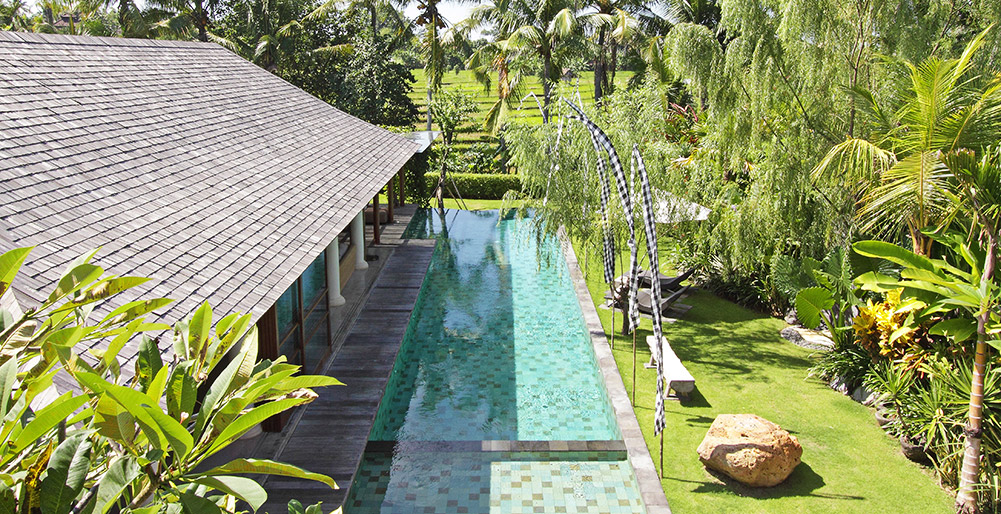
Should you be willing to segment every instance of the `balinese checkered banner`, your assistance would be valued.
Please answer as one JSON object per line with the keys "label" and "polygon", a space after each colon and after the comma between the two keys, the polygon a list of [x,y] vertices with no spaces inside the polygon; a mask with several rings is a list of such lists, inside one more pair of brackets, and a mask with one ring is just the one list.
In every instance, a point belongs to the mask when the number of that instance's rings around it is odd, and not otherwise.
{"label": "balinese checkered banner", "polygon": [[643,203],[643,215],[651,278],[651,300],[654,336],[656,343],[653,347],[654,358],[656,362],[657,383],[656,392],[657,396],[655,404],[655,435],[659,434],[666,426],[664,399],[665,386],[664,365],[662,358],[662,320],[660,308],[661,302],[661,286],[659,276],[659,263],[655,213],[650,185],[644,162],[637,145],[633,144],[631,166],[634,171],[638,171]]}
{"label": "balinese checkered banner", "polygon": [[580,116],[571,118],[580,120],[589,131],[596,147],[601,149],[607,154],[616,182],[617,188],[629,231],[630,266],[628,304],[628,331],[635,330],[639,323],[639,314],[636,296],[639,275],[635,231],[632,206],[632,196],[627,179],[615,149],[607,135],[598,127],[588,119],[582,110],[568,100],[563,100]]}
{"label": "balinese checkered banner", "polygon": [[[605,165],[605,160],[601,153],[596,140],[592,138],[597,156],[597,162],[596,167],[600,183],[600,198],[603,240],[603,251],[604,279],[606,284],[612,284],[615,276],[614,251],[614,240],[613,240],[607,212],[610,193],[610,188]],[[613,290],[613,296],[618,292]],[[618,285],[613,285],[613,287],[618,287]]]}

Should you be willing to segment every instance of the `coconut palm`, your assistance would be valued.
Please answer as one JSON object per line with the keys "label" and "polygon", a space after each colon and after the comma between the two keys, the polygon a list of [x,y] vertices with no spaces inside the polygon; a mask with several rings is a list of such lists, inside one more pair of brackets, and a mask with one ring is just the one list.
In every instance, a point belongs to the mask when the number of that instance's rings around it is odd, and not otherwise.
{"label": "coconut palm", "polygon": [[[148,0],[147,3],[163,11],[174,13],[172,17],[160,23],[160,27],[175,33],[195,32],[199,41],[206,42],[218,39],[209,32],[210,18],[210,13],[216,10],[221,4],[221,0]],[[123,2],[131,2],[131,0],[119,0]]]}
{"label": "coconut palm", "polygon": [[445,66],[443,34],[448,26],[441,16],[438,7],[440,0],[419,0],[419,7],[420,11],[415,21],[417,25],[425,28],[421,43],[422,52],[425,64],[425,76],[428,83],[427,92],[427,130],[431,131],[432,123],[432,117],[431,106],[434,94],[440,88]]}
{"label": "coconut palm", "polygon": [[955,178],[953,199],[957,211],[963,211],[974,220],[979,229],[979,236],[986,250],[984,264],[980,272],[979,283],[970,284],[969,290],[981,292],[979,304],[970,306],[977,321],[976,343],[968,419],[962,464],[956,502],[957,511],[965,513],[976,512],[977,506],[976,486],[979,482],[980,450],[981,444],[983,401],[989,339],[996,337],[989,335],[989,328],[997,328],[998,292],[994,279],[999,242],[1001,237],[1001,152],[1001,147],[987,149],[979,154],[969,150],[963,149],[942,154],[942,159]]}
{"label": "coconut palm", "polygon": [[906,230],[915,253],[928,256],[933,240],[921,232],[923,228],[939,225],[950,211],[951,201],[945,191],[954,175],[942,159],[943,153],[964,149],[980,153],[989,145],[1001,140],[1001,91],[997,86],[997,77],[985,77],[972,74],[971,59],[984,42],[985,32],[974,39],[957,60],[930,57],[919,64],[906,63],[910,77],[898,102],[890,109],[882,108],[873,93],[857,88],[853,92],[866,108],[874,123],[869,137],[848,139],[832,148],[813,171],[814,182],[849,186],[859,199],[857,213],[863,231],[891,238]]}
{"label": "coconut palm", "polygon": [[344,8],[349,12],[366,11],[369,17],[369,28],[374,42],[381,33],[380,14],[383,21],[388,23],[397,34],[410,31],[410,24],[402,15],[399,9],[405,5],[407,1],[373,0],[326,0],[305,17],[304,21],[317,21],[322,19],[335,9]]}
{"label": "coconut palm", "polygon": [[495,0],[481,5],[474,10],[471,17],[478,25],[491,25],[497,35],[498,43],[503,43],[507,55],[522,53],[537,56],[542,63],[541,80],[543,87],[543,117],[545,122],[549,116],[549,109],[552,99],[552,86],[559,76],[558,70],[562,69],[564,54],[561,43],[579,33],[579,26],[577,14],[578,5],[571,0],[540,0],[536,3],[532,3],[527,0]]}
{"label": "coconut palm", "polygon": [[643,40],[642,34],[663,35],[670,27],[669,15],[677,10],[668,4],[652,3],[636,0],[594,0],[589,6],[597,12],[586,16],[588,24],[594,27],[595,31],[593,35],[597,46],[597,50],[594,61],[594,97],[597,102],[606,94],[610,93],[614,87],[614,78],[617,65],[617,57],[619,49],[631,42]]}
{"label": "coconut palm", "polygon": [[11,31],[26,31],[30,29],[30,24],[27,3],[23,0],[13,0],[9,3],[0,3],[0,29]]}
{"label": "coconut palm", "polygon": [[[971,60],[984,43],[987,30],[973,39],[958,59],[929,58],[917,65],[908,64],[910,81],[896,110],[883,111],[871,93],[856,90],[877,123],[870,139],[850,139],[834,147],[814,171],[815,179],[861,180],[859,217],[865,229],[891,236],[904,227],[910,235],[914,254],[929,256],[932,241],[921,229],[947,226],[957,214],[972,219],[986,251],[983,267],[972,264],[973,274],[952,273],[956,276],[969,277],[968,284],[932,277],[930,291],[941,285],[947,307],[968,310],[977,319],[977,339],[965,447],[956,505],[959,513],[977,512],[976,486],[979,480],[981,428],[985,371],[987,360],[989,325],[999,306],[994,276],[1001,223],[1001,156],[996,146],[1001,139],[1001,74],[984,77],[972,73]],[[910,276],[919,283],[927,276]]]}

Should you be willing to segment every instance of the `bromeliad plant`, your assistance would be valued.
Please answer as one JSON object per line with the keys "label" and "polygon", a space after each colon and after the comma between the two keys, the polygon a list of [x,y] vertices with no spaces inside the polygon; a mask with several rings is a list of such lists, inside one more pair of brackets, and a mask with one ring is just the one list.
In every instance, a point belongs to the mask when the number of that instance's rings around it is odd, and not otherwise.
{"label": "bromeliad plant", "polygon": [[[236,512],[239,499],[256,511],[268,497],[262,486],[240,474],[270,474],[316,480],[337,488],[331,478],[286,464],[260,459],[238,459],[204,470],[205,461],[270,416],[310,401],[317,396],[310,388],[341,384],[327,376],[295,376],[298,367],[282,361],[258,361],[257,333],[248,316],[233,314],[214,321],[210,306],[204,303],[187,322],[178,323],[173,330],[174,361],[165,364],[155,340],[142,333],[171,327],[144,321],[147,314],[171,301],[154,299],[126,303],[96,321],[95,306],[121,292],[148,280],[140,277],[105,277],[103,269],[90,263],[92,252],[71,263],[47,301],[19,316],[0,310],[0,511],[27,514],[185,513]],[[0,296],[6,292],[31,249],[21,248],[0,255]],[[119,353],[137,335],[141,340],[132,378],[120,368]],[[53,377],[63,372],[77,381],[80,391],[54,392]],[[107,340],[107,349],[82,355],[74,351],[79,343]]]}
{"label": "bromeliad plant", "polygon": [[863,255],[887,260],[902,267],[899,279],[871,272],[862,275],[857,280],[862,288],[883,293],[903,288],[902,296],[915,303],[916,308],[899,330],[911,330],[924,321],[945,315],[945,319],[935,322],[929,333],[947,337],[959,346],[975,338],[975,356],[970,389],[969,420],[965,430],[966,442],[957,498],[959,510],[972,512],[976,510],[975,486],[980,480],[980,462],[982,432],[984,381],[986,374],[988,346],[1001,349],[1001,310],[1001,293],[993,279],[996,237],[989,234],[986,252],[960,237],[939,237],[939,242],[949,247],[962,261],[962,268],[943,259],[931,259],[886,242],[876,241],[864,241],[853,244],[855,251]]}

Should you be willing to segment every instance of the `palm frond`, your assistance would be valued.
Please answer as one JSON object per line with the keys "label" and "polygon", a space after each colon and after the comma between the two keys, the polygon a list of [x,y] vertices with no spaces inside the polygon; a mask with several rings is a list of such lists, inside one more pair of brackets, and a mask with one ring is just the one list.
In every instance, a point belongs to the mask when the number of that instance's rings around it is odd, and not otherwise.
{"label": "palm frond", "polygon": [[865,139],[852,138],[834,146],[817,165],[811,172],[812,180],[816,183],[821,182],[838,184],[843,186],[859,188],[867,186],[882,175],[896,163],[894,154]]}
{"label": "palm frond", "polygon": [[949,181],[952,176],[951,170],[940,158],[938,152],[927,151],[913,155],[900,161],[883,173],[882,183],[868,192],[862,200],[863,205],[858,214],[863,230],[890,237],[905,227],[911,228],[912,233],[940,221],[948,210],[950,203],[948,197],[945,193],[949,188]]}

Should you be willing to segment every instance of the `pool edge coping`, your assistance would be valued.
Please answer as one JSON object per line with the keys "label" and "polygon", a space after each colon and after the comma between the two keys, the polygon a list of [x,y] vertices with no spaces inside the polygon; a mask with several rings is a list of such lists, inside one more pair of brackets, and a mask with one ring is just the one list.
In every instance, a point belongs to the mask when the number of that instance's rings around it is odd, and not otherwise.
{"label": "pool edge coping", "polygon": [[603,380],[633,469],[644,505],[648,514],[672,514],[654,463],[648,449],[623,381],[613,356],[574,250],[562,226],[557,233],[562,252],[569,271]]}

